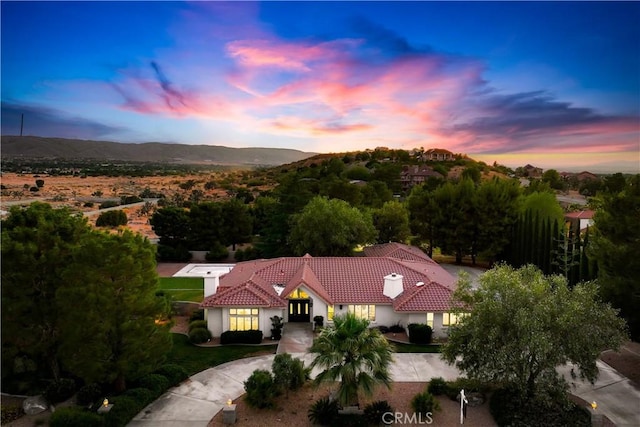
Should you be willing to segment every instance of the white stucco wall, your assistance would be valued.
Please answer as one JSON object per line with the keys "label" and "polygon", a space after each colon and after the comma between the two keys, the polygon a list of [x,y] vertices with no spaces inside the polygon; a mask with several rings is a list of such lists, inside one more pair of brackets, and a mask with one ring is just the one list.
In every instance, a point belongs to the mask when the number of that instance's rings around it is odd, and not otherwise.
{"label": "white stucco wall", "polygon": [[219,337],[224,330],[222,328],[222,313],[223,309],[219,308],[210,308],[205,310],[205,318],[207,321],[207,326],[213,337]]}

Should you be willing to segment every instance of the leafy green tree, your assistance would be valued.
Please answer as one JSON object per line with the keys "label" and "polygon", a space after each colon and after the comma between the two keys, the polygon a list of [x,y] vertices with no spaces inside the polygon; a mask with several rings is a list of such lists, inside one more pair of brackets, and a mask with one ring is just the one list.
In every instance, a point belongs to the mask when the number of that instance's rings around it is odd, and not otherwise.
{"label": "leafy green tree", "polygon": [[408,207],[410,214],[410,224],[412,232],[422,240],[428,241],[428,255],[432,257],[434,248],[439,240],[439,236],[441,220],[440,217],[441,212],[440,208],[436,203],[434,196],[435,189],[430,189],[426,186],[414,186],[407,200]]}
{"label": "leafy green tree", "polygon": [[471,180],[465,179],[455,184],[447,183],[435,190],[433,194],[435,205],[438,209],[436,224],[439,230],[438,234],[439,238],[437,243],[443,253],[455,253],[456,264],[461,264],[463,256],[471,253],[477,233],[475,225],[476,217],[475,196],[474,198],[475,188],[474,184]]}
{"label": "leafy green tree", "polygon": [[530,212],[532,218],[538,218],[539,221],[543,221],[547,220],[554,222],[562,223],[564,220],[564,213],[554,194],[547,192],[533,192],[524,197],[522,204],[522,212]]}
{"label": "leafy green tree", "polygon": [[221,242],[223,238],[224,228],[223,208],[221,203],[209,202],[192,205],[188,213],[189,249],[198,250],[209,250],[217,244]]}
{"label": "leafy green tree", "polygon": [[2,310],[2,355],[3,375],[11,372],[11,365],[15,356],[22,354],[26,355],[57,381],[60,377],[60,367],[58,355],[58,348],[61,334],[59,317],[60,313],[55,302],[57,290],[64,284],[63,273],[71,263],[71,252],[82,243],[91,230],[83,216],[72,215],[68,209],[54,209],[48,204],[33,202],[28,208],[12,207],[9,215],[2,223],[2,268],[1,272]]}
{"label": "leafy green tree", "polygon": [[393,200],[393,193],[383,181],[370,181],[360,190],[363,197],[361,205],[373,208],[380,208],[384,203]]}
{"label": "leafy green tree", "polygon": [[542,400],[554,396],[565,396],[566,383],[556,370],[557,366],[569,363],[575,364],[580,376],[592,382],[596,379],[598,372],[596,361],[603,350],[618,348],[625,338],[625,323],[609,305],[600,301],[596,284],[592,282],[580,284],[570,290],[563,276],[544,276],[540,270],[530,265],[517,269],[504,265],[499,265],[480,276],[480,287],[472,292],[468,278],[460,281],[453,300],[460,306],[470,307],[470,313],[455,327],[450,330],[448,343],[443,348],[442,356],[450,364],[454,364],[471,379],[500,383],[510,386],[527,400]]}
{"label": "leafy green tree", "polygon": [[376,233],[371,217],[352,207],[347,202],[336,199],[328,199],[319,196],[310,201],[301,213],[293,216],[289,242],[295,254],[302,255],[309,253],[315,256],[349,256],[356,245],[375,242]]}
{"label": "leafy green tree", "polygon": [[250,242],[252,233],[253,222],[248,208],[244,203],[237,199],[232,199],[222,204],[223,234],[223,243],[227,245],[232,245],[232,249],[236,250],[236,244],[241,243]]}
{"label": "leafy green tree", "polygon": [[597,261],[598,273],[598,281],[601,287],[603,297],[621,310],[621,315],[628,321],[632,338],[636,341],[640,341],[640,256],[640,227],[640,174],[632,177],[623,190],[617,193],[611,193],[605,194],[594,216],[595,230],[592,236],[588,254]]}
{"label": "leafy green tree", "polygon": [[475,252],[493,262],[508,244],[511,238],[511,230],[518,218],[520,198],[519,182],[515,180],[503,180],[495,178],[493,180],[484,182],[477,188],[475,196],[476,216],[476,231]]}
{"label": "leafy green tree", "polygon": [[160,244],[175,247],[181,245],[185,245],[190,234],[190,220],[188,212],[184,209],[179,207],[166,207],[158,210],[154,213],[150,220],[153,230],[160,238]]}
{"label": "leafy green tree", "polygon": [[466,167],[462,173],[462,178],[464,179],[468,179],[472,180],[475,184],[479,184],[481,180],[481,170],[476,166],[468,166],[470,167]]}
{"label": "leafy green tree", "polygon": [[543,173],[542,178],[542,182],[548,183],[552,189],[560,190],[564,188],[564,183],[561,178],[559,173],[554,169],[549,169]]}
{"label": "leafy green tree", "polygon": [[76,247],[73,252],[71,268],[67,268],[63,274],[64,281],[57,291],[55,301],[61,319],[60,356],[65,368],[88,382],[113,383],[117,392],[126,389],[126,381],[138,378],[152,371],[160,364],[171,347],[171,339],[168,324],[162,325],[155,322],[167,319],[166,306],[161,298],[155,296],[158,284],[154,246],[141,235],[126,231],[118,235],[96,232],[84,238],[81,246]]}
{"label": "leafy green tree", "polygon": [[128,221],[126,213],[122,210],[113,210],[100,213],[100,214],[96,221],[96,226],[101,227],[117,227],[123,225],[127,225]]}
{"label": "leafy green tree", "polygon": [[337,399],[344,406],[357,405],[359,392],[363,391],[366,395],[372,395],[377,385],[383,385],[390,388],[391,382],[389,367],[392,361],[393,348],[377,328],[369,328],[369,320],[357,318],[352,312],[342,316],[335,316],[333,325],[324,328],[309,350],[315,355],[311,368],[317,367],[324,370],[315,377],[316,384],[326,381],[333,382],[340,381],[337,392]]}
{"label": "leafy green tree", "polygon": [[606,177],[605,176],[603,185],[607,192],[614,194],[623,191],[626,185],[626,179],[622,173],[616,173]]}
{"label": "leafy green tree", "polygon": [[373,222],[374,226],[378,231],[378,243],[395,242],[405,242],[408,238],[410,234],[409,219],[409,212],[403,204],[397,201],[388,201],[381,208],[373,211]]}
{"label": "leafy green tree", "polygon": [[335,178],[322,182],[320,194],[329,198],[341,199],[347,202],[352,206],[359,206],[363,200],[363,196],[359,186],[352,184],[344,179]]}

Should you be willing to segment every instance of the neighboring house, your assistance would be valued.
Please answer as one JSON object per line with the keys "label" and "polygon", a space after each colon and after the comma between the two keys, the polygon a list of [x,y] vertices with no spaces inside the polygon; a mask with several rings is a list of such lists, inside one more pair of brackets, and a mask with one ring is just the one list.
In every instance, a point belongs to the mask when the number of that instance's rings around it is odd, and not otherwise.
{"label": "neighboring house", "polygon": [[588,226],[589,227],[593,225],[594,221],[593,222],[594,211],[590,210],[585,210],[577,212],[573,212],[565,214],[565,221],[569,223],[574,227],[578,225],[581,232],[586,230]]}
{"label": "neighboring house", "polygon": [[423,160],[440,161],[452,161],[456,159],[456,156],[451,152],[447,150],[443,149],[429,149],[424,152],[423,157],[422,155]]}
{"label": "neighboring house", "polygon": [[410,166],[403,170],[400,175],[401,185],[403,190],[407,190],[411,188],[416,185],[420,185],[427,181],[428,177],[435,177],[440,179],[444,178],[443,175],[438,172],[434,171],[431,167],[424,165],[413,165],[415,166]]}
{"label": "neighboring house", "polygon": [[584,171],[577,174],[576,175],[577,180],[580,182],[587,180],[596,180],[600,179],[596,175],[592,173],[587,171]]}
{"label": "neighboring house", "polygon": [[543,173],[543,169],[541,168],[535,167],[529,164],[528,164],[523,167],[525,173],[525,177],[538,178],[542,177]]}
{"label": "neighboring house", "polygon": [[270,318],[277,315],[283,317],[285,322],[311,322],[315,316],[321,316],[331,324],[334,315],[350,312],[370,320],[372,326],[407,325],[411,323],[426,323],[433,327],[434,336],[446,336],[449,326],[458,320],[451,311],[450,300],[456,286],[456,279],[417,248],[396,243],[390,243],[364,248],[365,257],[314,257],[310,256],[255,260],[239,263],[228,273],[205,279],[205,297],[202,303],[209,329],[213,336],[220,336],[223,331],[261,329],[265,336],[270,336],[271,323]]}

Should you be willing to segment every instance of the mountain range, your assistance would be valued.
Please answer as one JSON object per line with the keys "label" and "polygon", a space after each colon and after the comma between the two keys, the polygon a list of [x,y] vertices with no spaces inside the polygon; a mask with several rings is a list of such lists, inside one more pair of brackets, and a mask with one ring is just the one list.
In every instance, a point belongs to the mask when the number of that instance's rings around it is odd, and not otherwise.
{"label": "mountain range", "polygon": [[109,160],[139,162],[154,162],[196,164],[272,166],[295,162],[317,154],[291,149],[269,148],[254,147],[250,148],[235,148],[211,145],[193,145],[151,142],[145,143],[126,143],[46,137],[24,136],[1,136],[1,155],[3,159],[34,158],[100,160]]}

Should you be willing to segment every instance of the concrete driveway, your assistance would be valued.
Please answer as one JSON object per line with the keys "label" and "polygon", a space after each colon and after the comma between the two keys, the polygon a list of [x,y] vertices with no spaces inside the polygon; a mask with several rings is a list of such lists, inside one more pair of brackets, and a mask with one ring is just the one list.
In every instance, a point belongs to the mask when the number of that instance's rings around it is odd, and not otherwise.
{"label": "concrete driveway", "polygon": [[[153,426],[163,427],[196,426],[206,427],[208,423],[224,406],[229,398],[234,400],[244,394],[244,382],[256,368],[270,370],[274,355],[241,359],[214,367],[194,375],[180,385],[171,389],[139,413],[128,425],[132,427]],[[438,354],[404,353],[394,355],[395,360],[391,368],[391,376],[395,382],[428,382],[431,378],[440,376],[448,380],[456,379],[460,375],[457,369],[449,366],[440,359]],[[310,365],[314,356],[308,353],[293,353],[292,356],[302,359],[306,367]],[[312,378],[319,372],[313,370]]]}
{"label": "concrete driveway", "polygon": [[[211,368],[193,376],[177,387],[173,388],[149,405],[127,425],[134,427],[156,426],[161,427],[206,427],[208,423],[224,406],[228,399],[235,400],[244,393],[243,383],[255,369],[270,369],[274,355],[241,359]],[[572,393],[589,402],[596,401],[598,405],[597,411],[605,415],[618,426],[640,426],[640,391],[632,386],[629,380],[607,365],[599,361],[600,376],[594,385],[580,381],[573,381]],[[391,370],[392,379],[397,382],[426,382],[435,377],[442,377],[450,381],[460,376],[459,371],[443,362],[438,354],[404,353],[395,355]],[[291,355],[302,359],[308,367],[314,357],[307,353],[295,353]],[[559,369],[561,373],[568,375],[569,367]]]}

